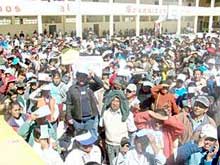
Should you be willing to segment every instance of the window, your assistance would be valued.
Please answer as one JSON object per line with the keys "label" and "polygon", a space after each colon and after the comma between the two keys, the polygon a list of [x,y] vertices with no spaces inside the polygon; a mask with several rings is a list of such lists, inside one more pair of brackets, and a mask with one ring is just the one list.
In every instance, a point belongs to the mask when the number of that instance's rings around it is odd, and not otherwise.
{"label": "window", "polygon": [[10,25],[12,23],[11,18],[12,17],[0,17],[0,25]]}
{"label": "window", "polygon": [[76,20],[75,16],[66,16],[65,22],[68,23],[75,23],[76,21]]}
{"label": "window", "polygon": [[86,18],[86,22],[103,22],[103,17],[101,16],[87,16]]}
{"label": "window", "polygon": [[120,16],[114,16],[114,22],[120,22]]}
{"label": "window", "polygon": [[148,22],[149,20],[149,16],[140,16],[140,21],[143,22]]}
{"label": "window", "polygon": [[123,16],[122,18],[123,22],[134,22],[135,20],[135,16]]}
{"label": "window", "polygon": [[48,24],[48,23],[52,24],[57,23],[61,23],[62,21],[61,20],[61,16],[43,16],[42,18],[42,22]]}

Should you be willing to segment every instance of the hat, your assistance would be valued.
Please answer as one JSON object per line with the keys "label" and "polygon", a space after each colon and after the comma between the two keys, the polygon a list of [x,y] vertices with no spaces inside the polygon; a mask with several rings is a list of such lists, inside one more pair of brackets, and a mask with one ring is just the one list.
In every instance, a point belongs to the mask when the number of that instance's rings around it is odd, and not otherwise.
{"label": "hat", "polygon": [[202,128],[200,136],[202,137],[206,136],[206,138],[212,138],[217,140],[217,129],[213,126],[210,124],[204,124],[206,125],[202,126]]}
{"label": "hat", "polygon": [[195,102],[199,102],[206,106],[208,108],[210,106],[210,102],[208,98],[205,96],[199,95],[201,96],[197,96],[197,99],[196,97]]}
{"label": "hat", "polygon": [[88,74],[86,73],[81,72],[77,72],[76,75],[76,77],[80,77],[87,78],[88,76]]}
{"label": "hat", "polygon": [[51,112],[49,108],[50,107],[46,105],[44,106],[43,106],[39,108],[35,111],[32,113],[38,116],[36,117],[39,118],[45,117],[51,114]]}
{"label": "hat", "polygon": [[1,70],[5,71],[6,69],[5,65],[0,65],[0,70]]}
{"label": "hat", "polygon": [[152,82],[148,81],[143,81],[143,86],[146,86],[144,87],[148,86],[153,87],[154,85]]}
{"label": "hat", "polygon": [[45,85],[43,86],[42,86],[41,90],[44,91],[50,91],[51,89],[50,85]]}
{"label": "hat", "polygon": [[93,135],[92,135],[90,131],[87,132],[87,133],[80,135],[76,136],[75,139],[77,141],[82,145],[89,145],[93,144],[97,141],[97,137]]}
{"label": "hat", "polygon": [[126,144],[129,144],[130,146],[129,139],[127,137],[123,137],[121,140],[120,144],[122,147]]}
{"label": "hat", "polygon": [[8,74],[13,75],[14,73],[13,69],[9,68],[8,67],[5,71],[5,74]]}
{"label": "hat", "polygon": [[136,92],[137,90],[137,86],[134,84],[127,84],[129,85],[125,88],[133,92]]}
{"label": "hat", "polygon": [[8,83],[13,82],[15,82],[17,80],[15,76],[10,76],[8,79]]}
{"label": "hat", "polygon": [[208,64],[211,64],[215,65],[215,59],[212,58],[207,61]]}
{"label": "hat", "polygon": [[180,73],[179,75],[178,73],[177,80],[180,80],[185,81],[187,77],[185,74]]}
{"label": "hat", "polygon": [[25,88],[25,84],[23,82],[19,82],[16,86],[18,88]]}

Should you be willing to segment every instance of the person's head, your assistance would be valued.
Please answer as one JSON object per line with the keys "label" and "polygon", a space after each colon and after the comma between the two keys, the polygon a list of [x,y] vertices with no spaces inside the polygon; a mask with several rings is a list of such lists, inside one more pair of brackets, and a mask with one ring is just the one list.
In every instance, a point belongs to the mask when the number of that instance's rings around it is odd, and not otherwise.
{"label": "person's head", "polygon": [[129,139],[127,137],[123,137],[121,140],[120,145],[120,151],[124,156],[128,151],[130,146]]}
{"label": "person's head", "polygon": [[87,84],[88,82],[88,75],[85,73],[77,72],[76,75],[77,83],[79,86],[83,86]]}
{"label": "person's head", "polygon": [[49,106],[45,105],[46,106],[43,106],[39,108],[35,111],[32,113],[37,116],[37,119],[35,120],[37,124],[37,125],[41,125],[45,124],[47,116],[49,116],[51,113]]}
{"label": "person's head", "polygon": [[30,85],[31,89],[33,89],[34,90],[38,88],[38,81],[36,80],[31,80]]}
{"label": "person's head", "polygon": [[194,77],[195,81],[200,81],[202,77],[202,75],[203,75],[201,70],[197,69],[196,68],[193,72]]}
{"label": "person's head", "polygon": [[161,94],[167,94],[169,90],[169,85],[167,84],[160,84],[162,85],[162,89],[160,91]]}
{"label": "person's head", "polygon": [[9,113],[13,118],[18,119],[20,118],[22,111],[22,109],[18,102],[11,102],[9,105]]}
{"label": "person's head", "polygon": [[19,95],[23,95],[25,90],[25,84],[23,83],[19,83],[15,86],[17,86],[17,92]]}
{"label": "person's head", "polygon": [[93,134],[92,135],[90,131],[83,129],[79,131],[78,130],[78,134],[75,138],[77,144],[80,150],[81,150],[88,154],[92,151],[93,147],[93,145],[97,140],[97,136],[96,138]]}
{"label": "person's head", "polygon": [[140,154],[144,154],[145,151],[147,146],[148,146],[149,142],[149,140],[147,136],[143,136],[139,137],[136,135],[134,142],[135,144],[135,148],[139,155]]}
{"label": "person's head", "polygon": [[183,86],[184,82],[183,80],[178,79],[176,82],[176,86],[177,88],[181,88]]}
{"label": "person's head", "polygon": [[195,99],[194,106],[193,104],[193,109],[192,113],[193,111],[193,116],[196,117],[200,117],[205,116],[203,115],[207,112],[210,105],[210,103],[209,99],[205,96],[197,96]]}
{"label": "person's head", "polygon": [[61,74],[57,71],[52,74],[52,79],[55,86],[58,86],[60,84],[61,80]]}
{"label": "person's head", "polygon": [[114,97],[112,101],[111,102],[110,106],[113,111],[116,111],[120,109],[121,99],[120,101],[119,97]]}
{"label": "person's head", "polygon": [[144,81],[141,88],[144,93],[150,93],[151,92],[151,88],[155,85],[149,81]]}
{"label": "person's head", "polygon": [[206,124],[203,126],[202,127],[200,135],[201,136],[199,137],[204,139],[204,141],[203,147],[206,151],[213,152],[214,149],[216,149],[214,148],[218,146],[216,145],[217,139],[217,128],[216,128],[210,124]]}
{"label": "person's head", "polygon": [[134,84],[130,84],[126,87],[125,91],[127,99],[134,98],[132,97],[136,96],[137,86]]}

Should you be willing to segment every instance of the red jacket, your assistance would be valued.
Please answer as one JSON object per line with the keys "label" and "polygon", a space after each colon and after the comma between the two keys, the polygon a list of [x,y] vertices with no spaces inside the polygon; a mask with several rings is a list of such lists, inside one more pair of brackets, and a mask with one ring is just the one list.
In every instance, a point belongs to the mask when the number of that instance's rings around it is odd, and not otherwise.
{"label": "red jacket", "polygon": [[155,86],[151,88],[151,92],[155,100],[155,108],[162,108],[167,105],[171,108],[172,114],[173,115],[178,114],[179,112],[179,110],[176,104],[176,101],[174,95],[170,93],[165,94],[161,94],[160,91],[163,88],[162,85],[158,85],[156,86]]}
{"label": "red jacket", "polygon": [[[162,130],[163,134],[164,146],[164,155],[168,158],[173,154],[174,142],[176,139],[184,133],[184,124],[179,120],[178,119],[176,115],[175,116],[171,116],[169,119],[164,121],[163,124]],[[137,128],[138,129],[147,129],[151,128],[152,130],[152,124],[151,126],[152,119],[147,111],[143,112],[135,113],[134,116],[134,121]]]}

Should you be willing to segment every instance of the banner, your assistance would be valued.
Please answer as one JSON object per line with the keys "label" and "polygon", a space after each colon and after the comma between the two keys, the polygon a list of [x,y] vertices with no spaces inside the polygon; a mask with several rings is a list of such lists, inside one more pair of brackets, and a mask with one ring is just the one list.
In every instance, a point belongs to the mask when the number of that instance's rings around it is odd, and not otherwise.
{"label": "banner", "polygon": [[102,56],[79,56],[78,60],[72,65],[73,70],[76,74],[77,71],[81,72],[86,73],[88,74],[90,70],[91,71],[95,72],[95,73],[98,77],[102,77],[102,75],[103,61]]}
{"label": "banner", "polygon": [[64,65],[74,64],[78,59],[79,57],[79,52],[78,50],[70,49],[61,54],[61,64]]}

